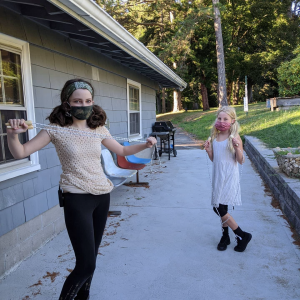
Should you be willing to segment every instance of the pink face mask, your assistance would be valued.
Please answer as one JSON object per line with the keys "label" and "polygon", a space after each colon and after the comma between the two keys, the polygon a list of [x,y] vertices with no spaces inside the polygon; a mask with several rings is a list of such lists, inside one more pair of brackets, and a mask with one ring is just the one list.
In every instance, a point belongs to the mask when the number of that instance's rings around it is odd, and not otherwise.
{"label": "pink face mask", "polygon": [[231,123],[217,121],[215,124],[216,129],[220,131],[225,131],[230,129],[231,125]]}

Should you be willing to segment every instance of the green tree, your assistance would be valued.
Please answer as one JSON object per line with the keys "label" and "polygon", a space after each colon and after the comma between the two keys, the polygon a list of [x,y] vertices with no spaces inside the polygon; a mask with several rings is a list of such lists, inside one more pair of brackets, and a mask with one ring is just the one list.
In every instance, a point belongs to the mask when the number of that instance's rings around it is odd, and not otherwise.
{"label": "green tree", "polygon": [[[97,0],[98,3],[130,32],[188,83],[188,87],[182,92],[183,102],[191,100],[196,108],[199,102],[204,109],[209,109],[209,105],[218,105],[216,101],[218,84],[216,46],[213,17],[213,6],[211,0],[178,1],[132,0]],[[300,1],[284,0],[220,0],[218,7],[221,11],[224,52],[226,64],[226,70],[227,101],[236,104],[243,92],[245,74],[248,76],[248,99],[263,99],[267,97],[278,95],[278,68],[280,64],[294,58],[293,51],[299,43],[299,13]],[[166,90],[166,94],[170,95],[170,91]]]}
{"label": "green tree", "polygon": [[299,41],[299,17],[289,17],[289,13],[293,1],[287,0],[255,0],[251,1],[237,0],[233,1],[229,0],[226,3],[226,10],[223,16],[224,32],[225,30],[224,38],[225,58],[227,63],[226,68],[228,82],[228,94],[231,94],[233,83],[239,81],[246,75],[248,76],[248,97],[251,102],[253,100],[252,89],[254,85],[261,91],[266,90],[266,86],[273,87],[268,90],[272,93],[276,95],[277,83],[277,69],[282,62],[290,59],[292,53]]}
{"label": "green tree", "polygon": [[280,67],[278,68],[279,88],[279,94],[282,96],[291,96],[300,95],[300,46],[298,46],[298,47],[294,52],[297,56],[293,59],[291,61],[282,63]]}

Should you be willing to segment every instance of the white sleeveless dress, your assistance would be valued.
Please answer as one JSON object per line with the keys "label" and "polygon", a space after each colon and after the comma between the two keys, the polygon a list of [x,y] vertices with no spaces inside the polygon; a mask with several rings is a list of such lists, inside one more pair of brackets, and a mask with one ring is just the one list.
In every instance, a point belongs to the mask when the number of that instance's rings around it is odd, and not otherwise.
{"label": "white sleeveless dress", "polygon": [[220,142],[213,140],[213,164],[212,187],[212,198],[211,203],[214,207],[218,207],[219,204],[236,206],[234,205],[241,205],[241,195],[239,175],[239,168],[237,160],[235,155],[227,147],[228,143],[228,139]]}

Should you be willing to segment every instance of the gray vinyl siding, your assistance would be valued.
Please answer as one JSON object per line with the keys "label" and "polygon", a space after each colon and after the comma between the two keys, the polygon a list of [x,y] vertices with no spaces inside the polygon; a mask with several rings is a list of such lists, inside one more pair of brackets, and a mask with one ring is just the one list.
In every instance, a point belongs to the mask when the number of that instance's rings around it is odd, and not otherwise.
{"label": "gray vinyl siding", "polygon": [[[157,83],[79,43],[75,42],[24,17],[1,7],[0,12],[0,32],[29,42],[34,93],[34,101],[37,123],[47,123],[46,118],[55,106],[60,104],[60,90],[67,80],[79,77],[90,81],[95,89],[95,103],[101,106],[106,112],[110,121],[110,131],[112,135],[127,137],[128,132],[127,97],[127,77],[142,84],[142,135],[147,135],[152,131],[151,127],[155,119],[155,91],[158,87]],[[61,168],[54,146],[50,144],[39,152],[39,159],[42,170],[5,181],[0,183],[0,237],[17,227],[47,211],[58,204],[57,190]],[[93,79],[92,67],[97,67],[99,74],[99,80]]]}

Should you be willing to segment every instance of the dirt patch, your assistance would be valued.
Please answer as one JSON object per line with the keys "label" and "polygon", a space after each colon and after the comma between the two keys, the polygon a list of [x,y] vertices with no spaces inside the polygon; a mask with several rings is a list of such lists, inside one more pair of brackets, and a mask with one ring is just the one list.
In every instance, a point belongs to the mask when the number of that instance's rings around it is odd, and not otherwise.
{"label": "dirt patch", "polygon": [[287,283],[289,283],[286,279],[276,276],[275,279],[277,284],[280,285],[285,288],[288,288],[289,284]]}
{"label": "dirt patch", "polygon": [[116,234],[117,232],[118,231],[114,230],[110,232],[108,232],[104,235],[108,236],[111,236]]}
{"label": "dirt patch", "polygon": [[64,256],[69,254],[72,250],[69,249],[68,252],[67,252],[64,254],[59,255],[58,258],[60,258]]}
{"label": "dirt patch", "polygon": [[38,282],[28,287],[31,288],[37,286],[42,285],[42,283],[40,279]]}
{"label": "dirt patch", "polygon": [[112,226],[115,228],[118,228],[120,225],[120,223],[118,222],[114,223],[110,226]]}
{"label": "dirt patch", "polygon": [[41,293],[40,289],[36,292],[31,294],[34,296],[41,295]]}
{"label": "dirt patch", "polygon": [[109,246],[111,243],[109,243],[105,241],[100,245],[99,249],[100,248],[101,248]]}
{"label": "dirt patch", "polygon": [[27,300],[31,298],[27,295],[27,297],[26,295],[23,299],[22,297],[22,300]]}
{"label": "dirt patch", "polygon": [[47,275],[43,276],[44,279],[49,278],[50,278],[52,283],[54,282],[56,278],[60,273],[58,272],[51,272],[53,273],[47,272]]}
{"label": "dirt patch", "polygon": [[74,270],[72,269],[66,268],[66,270],[70,273]]}

